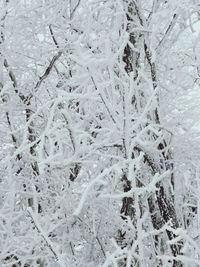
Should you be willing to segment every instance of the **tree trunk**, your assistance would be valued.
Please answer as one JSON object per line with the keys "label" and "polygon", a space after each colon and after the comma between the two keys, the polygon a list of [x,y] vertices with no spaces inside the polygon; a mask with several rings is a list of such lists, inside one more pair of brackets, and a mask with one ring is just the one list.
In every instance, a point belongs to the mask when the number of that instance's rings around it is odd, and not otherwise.
{"label": "tree trunk", "polygon": [[[174,205],[174,199],[173,194],[167,186],[165,186],[164,182],[160,182],[156,184],[157,190],[154,196],[153,193],[148,199],[148,204],[151,217],[152,224],[154,229],[158,230],[166,223],[170,221],[174,229],[178,228],[179,226]],[[148,48],[147,43],[146,36],[142,33],[136,38],[134,34],[130,29],[130,23],[136,20],[143,26],[144,23],[139,11],[137,4],[138,3],[134,1],[129,3],[127,10],[128,10],[127,19],[128,22],[127,27],[127,31],[129,35],[129,41],[131,44],[139,49],[137,46],[137,42],[142,41],[144,44],[144,50],[143,52],[149,68],[153,87],[155,91],[157,88],[157,81],[156,68],[155,63],[152,62],[150,49]],[[157,148],[157,152],[159,156],[160,160],[159,164],[155,168],[154,160],[145,155],[145,159],[144,164],[147,164],[153,176],[159,171],[161,175],[165,171],[169,170],[171,174],[171,183],[173,189],[174,183],[172,158],[169,150],[166,154],[167,146],[167,142],[163,139],[159,144]],[[138,61],[139,55],[134,52],[131,48],[129,44],[127,44],[124,50],[123,60],[125,64],[125,70],[130,77],[130,73],[134,71],[134,79],[138,73],[137,69],[139,68]],[[130,198],[123,198],[121,212],[124,215],[129,216],[133,219],[134,213],[134,197]],[[181,247],[183,246],[174,244],[170,246],[171,251],[173,258],[181,254]],[[160,124],[159,112],[157,107],[155,107],[154,114],[151,118],[151,122],[159,126]],[[130,191],[132,188],[131,183],[127,179],[123,177],[124,185],[124,192]],[[176,237],[171,231],[166,231],[166,235],[170,241]],[[181,267],[183,263],[173,260],[173,267]],[[157,245],[159,237],[155,235],[155,244]],[[159,105],[159,101],[157,97],[157,105]],[[124,233],[120,236],[124,238]],[[168,191],[166,194],[166,190]],[[142,152],[146,153],[145,151]]]}

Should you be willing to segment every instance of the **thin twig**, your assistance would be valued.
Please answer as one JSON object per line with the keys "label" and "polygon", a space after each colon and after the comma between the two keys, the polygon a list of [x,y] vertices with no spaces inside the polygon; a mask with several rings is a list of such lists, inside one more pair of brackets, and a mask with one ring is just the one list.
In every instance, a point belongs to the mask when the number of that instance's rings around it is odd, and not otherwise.
{"label": "thin twig", "polygon": [[53,245],[51,241],[48,237],[49,236],[46,236],[41,228],[41,227],[38,223],[33,213],[32,208],[28,208],[27,210],[31,219],[31,220],[35,227],[37,231],[42,237],[46,243],[46,244],[54,256],[57,262],[59,261],[59,257],[58,254],[53,247]]}
{"label": "thin twig", "polygon": [[80,4],[81,0],[78,0],[78,1],[76,5],[72,11],[70,15],[70,19],[72,19],[75,13],[75,12]]}
{"label": "thin twig", "polygon": [[[35,89],[34,93],[37,92],[38,89],[42,83],[48,76],[52,70],[56,61],[59,59],[63,52],[61,51],[60,51],[55,55],[54,55],[48,66],[45,71],[43,75],[39,77],[39,79],[35,86],[34,87],[34,91]],[[30,104],[30,100],[32,99],[34,95],[31,92],[26,98],[24,102],[25,103]]]}
{"label": "thin twig", "polygon": [[56,55],[55,54],[49,64],[44,73],[39,79],[39,80],[36,84],[34,88],[35,89],[37,89],[46,78],[47,78],[51,71],[55,63],[60,57],[62,55],[62,51],[59,51]]}
{"label": "thin twig", "polygon": [[99,245],[104,256],[105,258],[106,256],[106,254],[102,245],[102,244],[99,239],[97,235],[96,238],[96,239]]}
{"label": "thin twig", "polygon": [[53,32],[52,25],[49,25],[49,27],[50,33],[54,43],[55,44],[58,49],[59,47],[58,43]]}
{"label": "thin twig", "polygon": [[175,13],[173,16],[171,21],[165,32],[164,36],[163,37],[160,41],[156,49],[156,50],[161,46],[164,41],[165,41],[166,37],[173,28],[178,17],[179,16]]}
{"label": "thin twig", "polygon": [[[99,92],[99,95],[108,113],[110,117],[114,124],[117,124],[116,121],[111,113],[111,110],[110,112],[109,108],[106,103],[103,97],[99,91],[97,87],[93,77],[92,76],[91,74],[90,76],[95,88],[95,90]],[[89,69],[88,70],[89,72]]]}

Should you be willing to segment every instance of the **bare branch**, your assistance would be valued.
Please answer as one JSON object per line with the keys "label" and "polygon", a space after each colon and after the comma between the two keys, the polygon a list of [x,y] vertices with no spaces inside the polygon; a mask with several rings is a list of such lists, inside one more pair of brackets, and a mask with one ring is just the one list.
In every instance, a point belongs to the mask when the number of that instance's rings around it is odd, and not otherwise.
{"label": "bare branch", "polygon": [[77,4],[76,5],[72,11],[70,15],[70,19],[72,19],[75,13],[81,2],[81,0],[78,0]]}

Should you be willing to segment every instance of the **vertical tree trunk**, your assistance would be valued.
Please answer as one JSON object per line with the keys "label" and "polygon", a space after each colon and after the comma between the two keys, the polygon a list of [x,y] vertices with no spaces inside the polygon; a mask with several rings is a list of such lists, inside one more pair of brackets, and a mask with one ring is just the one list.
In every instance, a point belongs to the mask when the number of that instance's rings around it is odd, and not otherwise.
{"label": "vertical tree trunk", "polygon": [[[154,229],[158,230],[167,222],[171,221],[172,225],[174,229],[178,228],[179,226],[174,205],[174,201],[173,192],[168,188],[164,184],[164,182],[160,182],[156,184],[157,188],[156,195],[151,195],[148,199],[148,204],[151,215],[152,224]],[[141,33],[136,41],[134,34],[130,29],[130,25],[135,19],[143,26],[144,23],[142,18],[136,1],[132,1],[128,4],[127,11],[128,9],[127,18],[128,23],[127,26],[127,31],[129,35],[129,41],[133,46],[137,46],[137,42],[142,41],[144,45],[143,53],[147,62],[151,77],[152,83],[154,90],[158,89],[157,88],[157,81],[156,68],[155,63],[152,62],[151,57],[151,53],[149,48],[147,44],[146,36]],[[152,175],[155,175],[160,169],[160,173],[169,170],[171,174],[171,183],[173,189],[174,183],[172,158],[169,150],[166,154],[167,146],[167,142],[163,139],[159,144],[157,148],[157,152],[160,159],[160,164],[156,167],[151,163],[147,155],[145,162],[151,170]],[[123,60],[125,64],[125,70],[130,77],[130,73],[134,71],[134,78],[137,75],[139,66],[138,63],[138,58],[141,56],[136,54],[132,49],[128,43],[124,50]],[[121,213],[132,218],[134,215],[134,198],[130,198],[124,197],[122,203]],[[173,258],[181,254],[181,244],[179,245],[174,244],[170,246],[171,251]],[[152,123],[160,125],[160,121],[158,109],[159,108],[155,107],[154,114],[151,118]],[[124,192],[130,191],[132,188],[131,183],[127,179],[123,177],[124,185]],[[166,231],[166,235],[170,241],[176,237],[171,231]],[[173,263],[173,267],[178,267],[183,266],[181,262],[174,260]],[[157,244],[159,237],[155,235],[155,243]],[[122,233],[120,238],[124,237],[124,233]],[[157,105],[159,105],[159,101],[157,98]],[[166,194],[166,190],[168,191]]]}

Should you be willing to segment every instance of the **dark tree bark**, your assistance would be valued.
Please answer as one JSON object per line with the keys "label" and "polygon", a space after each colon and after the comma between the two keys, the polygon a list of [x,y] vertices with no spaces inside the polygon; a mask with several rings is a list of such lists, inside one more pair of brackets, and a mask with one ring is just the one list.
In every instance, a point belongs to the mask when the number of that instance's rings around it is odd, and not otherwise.
{"label": "dark tree bark", "polygon": [[[153,228],[158,230],[166,223],[170,221],[174,229],[178,228],[179,226],[174,205],[174,201],[173,192],[165,186],[164,182],[160,182],[156,184],[157,189],[156,193],[151,195],[148,199],[148,204],[152,222]],[[128,5],[127,22],[128,20],[127,31],[129,35],[129,41],[133,46],[137,46],[137,42],[139,43],[143,42],[143,53],[149,69],[153,87],[155,91],[157,87],[157,76],[155,63],[152,62],[151,57],[151,52],[147,44],[146,36],[142,33],[136,38],[129,25],[135,19],[143,26],[144,23],[137,5],[137,1],[131,1]],[[165,171],[169,170],[171,174],[171,181],[172,189],[174,186],[173,168],[171,152],[169,150],[166,154],[167,147],[167,143],[164,139],[158,144],[157,150],[160,160],[158,166],[155,166],[154,159],[151,159],[141,148],[139,150],[145,153],[144,164],[147,164],[153,177],[158,171],[161,175]],[[139,68],[138,61],[139,56],[133,51],[129,44],[127,44],[124,50],[123,61],[125,65],[125,70],[128,75],[132,72],[138,73],[136,68]],[[129,215],[132,219],[134,215],[134,197],[124,197],[122,203],[121,214],[124,215],[124,220]],[[181,254],[181,250],[182,244],[178,245],[174,244],[170,246],[172,256],[176,257]],[[160,125],[160,119],[157,106],[154,111],[154,115],[151,119],[154,124]],[[124,192],[130,191],[133,188],[125,175],[122,179],[124,183]],[[169,240],[173,240],[176,236],[172,232],[167,230],[166,234]],[[182,263],[179,261],[173,260],[173,267],[181,267]],[[155,243],[157,244],[159,236],[155,236]],[[121,238],[125,238],[125,233],[121,234]],[[157,97],[157,105],[159,105],[159,100]],[[143,186],[138,182],[137,180],[138,186]],[[136,57],[137,59],[137,66],[136,63]]]}

